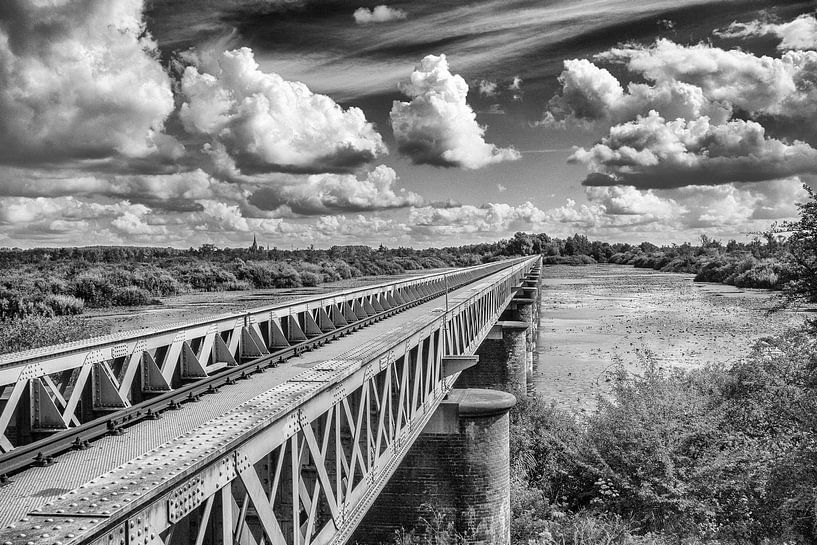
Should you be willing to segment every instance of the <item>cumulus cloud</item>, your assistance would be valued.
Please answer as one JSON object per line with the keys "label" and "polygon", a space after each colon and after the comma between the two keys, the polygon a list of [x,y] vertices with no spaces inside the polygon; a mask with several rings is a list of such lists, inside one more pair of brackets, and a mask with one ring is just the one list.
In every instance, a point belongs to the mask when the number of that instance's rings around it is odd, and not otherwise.
{"label": "cumulus cloud", "polygon": [[[607,216],[628,216],[640,218],[645,221],[680,230],[733,226],[746,226],[756,224],[767,225],[769,221],[790,219],[797,216],[796,202],[805,200],[807,196],[798,177],[767,182],[749,183],[733,183],[714,186],[692,186],[663,190],[640,190],[631,186],[587,187],[588,200]],[[614,226],[620,219],[610,218],[607,223]]]}
{"label": "cumulus cloud", "polygon": [[42,232],[75,232],[91,229],[103,224],[127,235],[159,235],[168,233],[162,225],[152,225],[148,223],[148,216],[153,211],[143,204],[133,204],[127,201],[113,202],[108,201],[100,202],[88,201],[69,196],[63,197],[7,197],[0,200],[0,224],[23,226],[27,231]]}
{"label": "cumulus cloud", "polygon": [[714,126],[706,116],[693,120],[678,119],[668,122],[655,111],[646,116],[611,128],[608,135],[588,150],[581,148],[574,152],[569,161],[586,165],[590,173],[583,183],[587,185],[630,185],[642,188],[665,188],[689,185],[712,185],[738,181],[756,181],[771,180],[804,173],[817,173],[817,150],[803,142],[795,141],[789,144],[780,140],[766,137],[764,128],[757,122],[738,120]]}
{"label": "cumulus cloud", "polygon": [[597,56],[598,59],[625,63],[628,69],[657,84],[685,83],[698,87],[709,100],[727,104],[754,115],[765,115],[804,119],[817,114],[817,51],[787,51],[779,57],[758,56],[741,50],[726,50],[705,44],[684,46],[662,38],[650,47],[635,46],[616,48]]}
{"label": "cumulus cloud", "polygon": [[671,198],[662,198],[651,190],[643,191],[631,186],[610,186],[606,187],[587,187],[587,194],[590,201],[604,205],[605,213],[612,215],[650,216],[657,218],[667,218],[672,216],[680,209],[677,201]]}
{"label": "cumulus cloud", "polygon": [[207,52],[197,55],[195,66],[187,66],[182,77],[181,89],[184,100],[179,116],[188,131],[209,137],[215,146],[209,149],[224,152],[237,168],[244,172],[263,172],[281,170],[310,172],[347,171],[372,160],[386,151],[382,138],[359,108],[352,107],[345,110],[327,96],[313,93],[302,83],[286,81],[278,75],[261,71],[250,48],[242,48],[220,53]]}
{"label": "cumulus cloud", "polygon": [[358,24],[380,23],[406,19],[408,14],[405,11],[385,5],[379,5],[371,9],[363,7],[359,8],[353,13],[354,20]]}
{"label": "cumulus cloud", "polygon": [[512,205],[505,203],[491,203],[480,206],[464,205],[442,208],[428,206],[411,209],[409,221],[412,231],[426,234],[443,235],[450,235],[468,233],[500,233],[515,229],[523,229],[544,224],[548,219],[545,213],[530,202],[526,202],[520,205]]}
{"label": "cumulus cloud", "polygon": [[712,123],[723,123],[732,117],[734,112],[768,124],[781,132],[791,131],[810,141],[817,141],[817,131],[803,125],[817,115],[817,50],[786,51],[780,57],[758,56],[742,50],[726,50],[706,44],[686,46],[661,38],[650,46],[635,45],[615,48],[595,56],[596,62],[623,63],[630,72],[647,81],[624,85],[606,69],[586,59],[566,59],[560,78],[561,90],[550,102],[544,123],[551,124],[572,121],[583,123],[618,124],[655,110],[667,119],[709,117]]}
{"label": "cumulus cloud", "polygon": [[100,159],[115,156],[129,158],[160,154],[173,157],[181,153],[181,146],[163,131],[164,120],[175,109],[170,79],[158,61],[156,44],[144,28],[142,0],[99,0],[35,2],[24,0],[4,0],[0,12],[0,161],[7,163],[52,163],[76,159]]}
{"label": "cumulus cloud", "polygon": [[812,14],[802,14],[793,20],[785,23],[775,23],[756,20],[745,23],[734,22],[725,29],[715,31],[716,35],[726,38],[742,38],[756,36],[772,35],[781,39],[777,49],[784,50],[804,50],[817,48],[817,18]]}
{"label": "cumulus cloud", "polygon": [[246,197],[241,185],[220,180],[199,169],[171,174],[151,175],[130,174],[116,175],[91,174],[71,169],[59,170],[45,170],[12,168],[0,170],[0,196],[39,197],[74,196],[87,199],[98,197],[126,200],[168,210],[189,211],[200,209],[197,199],[214,198],[237,201]]}
{"label": "cumulus cloud", "polygon": [[390,112],[390,117],[398,149],[419,164],[476,169],[499,162],[520,159],[520,155],[514,148],[500,148],[484,141],[485,128],[477,123],[475,113],[466,101],[468,86],[463,78],[450,72],[445,56],[428,55],[416,67],[409,81],[400,85],[401,92],[411,98],[410,102],[395,101]]}
{"label": "cumulus cloud", "polygon": [[359,214],[350,218],[344,215],[321,216],[315,224],[314,229],[317,236],[325,240],[331,240],[341,237],[357,241],[362,239],[370,240],[374,237],[381,237],[392,242],[396,238],[402,238],[409,230],[408,226],[389,218],[383,218],[375,216],[369,217]]}
{"label": "cumulus cloud", "polygon": [[362,180],[353,175],[337,174],[327,174],[311,175],[294,183],[264,187],[255,192],[249,200],[251,204],[263,210],[276,210],[280,212],[283,207],[297,214],[311,215],[353,211],[380,210],[420,205],[423,201],[421,197],[415,193],[402,190],[395,191],[394,184],[397,180],[397,174],[391,167],[380,165],[367,174]]}
{"label": "cumulus cloud", "polygon": [[495,82],[487,80],[480,80],[478,83],[478,88],[479,94],[486,97],[495,96],[498,91],[498,84]]}
{"label": "cumulus cloud", "polygon": [[137,204],[125,210],[118,216],[111,221],[111,226],[115,229],[127,235],[133,236],[162,235],[167,233],[167,228],[163,225],[156,225],[149,223],[148,217],[153,211],[146,206]]}
{"label": "cumulus cloud", "polygon": [[654,110],[670,120],[680,117],[688,119],[705,115],[717,123],[725,122],[732,114],[729,105],[710,100],[700,87],[679,81],[662,81],[655,85],[639,83],[629,83],[626,92],[619,81],[606,69],[597,66],[585,58],[564,60],[564,68],[558,79],[562,86],[561,92],[550,101],[546,124],[570,119],[581,122],[596,122],[621,123]]}

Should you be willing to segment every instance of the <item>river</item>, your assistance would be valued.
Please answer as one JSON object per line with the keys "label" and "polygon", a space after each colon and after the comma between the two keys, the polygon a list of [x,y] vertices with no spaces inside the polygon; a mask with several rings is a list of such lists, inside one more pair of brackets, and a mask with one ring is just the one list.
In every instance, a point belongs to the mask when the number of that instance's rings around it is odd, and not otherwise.
{"label": "river", "polygon": [[619,364],[634,372],[638,372],[646,358],[652,358],[660,366],[677,365],[691,367],[711,362],[730,362],[747,355],[758,338],[777,333],[802,322],[805,314],[787,311],[768,314],[767,309],[774,303],[775,293],[764,290],[740,289],[732,286],[693,282],[692,275],[660,272],[617,265],[594,265],[575,267],[557,265],[544,267],[540,300],[540,321],[532,380],[537,392],[546,399],[574,412],[584,412],[594,408],[596,395],[607,391],[609,371]]}

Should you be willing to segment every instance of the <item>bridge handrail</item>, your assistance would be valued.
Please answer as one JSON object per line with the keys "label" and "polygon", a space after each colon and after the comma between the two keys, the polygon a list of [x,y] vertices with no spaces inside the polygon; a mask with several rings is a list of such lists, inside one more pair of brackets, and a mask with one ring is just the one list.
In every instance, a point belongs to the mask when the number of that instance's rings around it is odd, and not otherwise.
{"label": "bridge handrail", "polygon": [[355,297],[363,297],[376,293],[381,293],[400,287],[408,287],[434,279],[495,266],[499,263],[507,264],[520,260],[514,259],[460,268],[403,279],[331,292],[293,301],[287,301],[267,306],[257,307],[238,312],[223,313],[197,321],[164,324],[156,327],[125,331],[54,345],[0,355],[0,370],[25,365],[34,360],[42,360],[75,352],[96,349],[102,349],[115,345],[143,340],[160,335],[166,335],[191,329],[208,327],[233,320],[242,320],[248,316],[254,316],[274,312],[281,312],[297,306],[321,305],[324,301],[330,303],[337,299]]}

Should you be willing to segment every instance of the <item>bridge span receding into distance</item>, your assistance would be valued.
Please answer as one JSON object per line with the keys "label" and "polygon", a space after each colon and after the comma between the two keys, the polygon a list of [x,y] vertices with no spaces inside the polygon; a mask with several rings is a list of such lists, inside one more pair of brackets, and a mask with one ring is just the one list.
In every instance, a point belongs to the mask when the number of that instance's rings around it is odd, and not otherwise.
{"label": "bridge span receding into distance", "polygon": [[0,543],[48,545],[315,544],[390,541],[399,527],[411,528],[430,506],[456,524],[472,543],[509,543],[508,411],[525,391],[536,324],[540,260],[536,257],[509,260],[328,294],[188,324],[122,334],[0,357]]}

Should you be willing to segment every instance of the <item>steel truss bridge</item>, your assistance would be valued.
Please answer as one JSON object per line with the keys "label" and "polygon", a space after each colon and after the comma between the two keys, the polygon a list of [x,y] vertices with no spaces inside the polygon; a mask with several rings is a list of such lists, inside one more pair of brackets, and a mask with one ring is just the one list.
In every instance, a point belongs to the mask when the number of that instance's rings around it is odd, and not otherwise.
{"label": "steel truss bridge", "polygon": [[0,476],[0,543],[66,545],[73,542],[109,545],[243,544],[345,544],[462,370],[475,363],[474,353],[526,279],[538,268],[538,258],[523,258],[354,289],[192,324],[111,336],[0,357]]}

